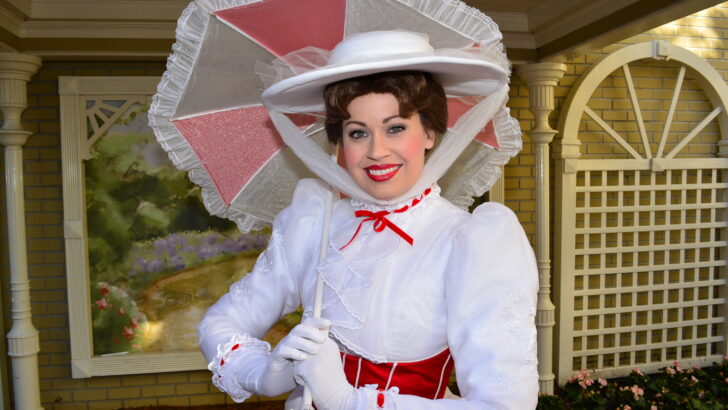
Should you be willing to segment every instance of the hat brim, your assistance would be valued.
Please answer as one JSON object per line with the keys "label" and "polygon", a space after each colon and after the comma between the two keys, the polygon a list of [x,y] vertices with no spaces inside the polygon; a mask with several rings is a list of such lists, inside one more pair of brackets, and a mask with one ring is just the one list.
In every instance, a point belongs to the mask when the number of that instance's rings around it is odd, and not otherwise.
{"label": "hat brim", "polygon": [[382,72],[412,70],[431,73],[443,87],[449,96],[488,96],[507,82],[508,72],[498,65],[488,61],[448,56],[430,56],[415,56],[347,64],[338,66],[328,66],[303,73],[276,83],[264,91],[261,97],[264,105],[270,110],[286,113],[319,112],[324,111],[323,92],[325,86],[338,81]]}

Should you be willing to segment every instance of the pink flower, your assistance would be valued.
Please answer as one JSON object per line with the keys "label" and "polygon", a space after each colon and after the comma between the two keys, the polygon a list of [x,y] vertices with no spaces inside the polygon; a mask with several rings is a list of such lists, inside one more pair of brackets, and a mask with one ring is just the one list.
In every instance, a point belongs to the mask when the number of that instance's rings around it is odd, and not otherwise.
{"label": "pink flower", "polygon": [[138,319],[135,317],[130,320],[130,324],[133,329],[135,329],[139,327]]}
{"label": "pink flower", "polygon": [[650,407],[650,410],[658,410],[657,406],[653,405]]}
{"label": "pink flower", "polygon": [[638,386],[637,385],[633,385],[630,389],[633,393],[636,401],[640,396],[641,396],[644,394],[644,390]]}
{"label": "pink flower", "polygon": [[698,380],[695,376],[691,376],[691,380],[696,383],[698,382]]}
{"label": "pink flower", "polygon": [[627,405],[624,405],[623,408],[623,410],[630,410],[632,409],[631,406]]}
{"label": "pink flower", "polygon": [[102,298],[96,301],[95,302],[95,303],[98,307],[101,310],[105,310],[113,306],[113,305],[107,302],[109,301],[105,298]]}
{"label": "pink flower", "polygon": [[637,374],[641,376],[644,376],[644,373],[638,368],[634,368],[633,367],[632,372]]}
{"label": "pink flower", "polygon": [[598,381],[600,385],[606,387],[608,384],[607,380],[603,379],[604,378],[599,378]]}
{"label": "pink flower", "polygon": [[104,282],[100,283],[99,284],[99,291],[102,296],[103,297],[104,297],[109,293],[108,284]]}
{"label": "pink flower", "polygon": [[134,337],[134,332],[132,328],[128,327],[124,327],[123,332],[122,330],[122,335],[126,338],[130,340]]}
{"label": "pink flower", "polygon": [[672,375],[675,375],[676,373],[675,369],[671,367],[668,367],[664,370],[666,370],[666,372]]}
{"label": "pink flower", "polygon": [[674,361],[673,363],[673,367],[679,372],[682,371],[682,370],[679,365],[679,362],[678,361]]}
{"label": "pink flower", "polygon": [[125,311],[123,307],[121,308],[119,308],[119,314],[124,315],[125,313]]}

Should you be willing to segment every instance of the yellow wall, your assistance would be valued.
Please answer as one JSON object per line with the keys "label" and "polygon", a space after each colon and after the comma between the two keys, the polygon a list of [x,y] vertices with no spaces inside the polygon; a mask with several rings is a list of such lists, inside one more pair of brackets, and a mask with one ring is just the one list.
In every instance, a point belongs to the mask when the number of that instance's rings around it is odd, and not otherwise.
{"label": "yellow wall", "polygon": [[[128,406],[157,405],[191,405],[205,403],[224,403],[230,401],[211,385],[207,371],[82,379],[71,379],[69,335],[62,219],[59,101],[57,85],[57,76],[132,75],[160,75],[164,67],[162,63],[129,62],[107,63],[75,62],[46,62],[29,85],[29,107],[24,116],[24,127],[33,133],[24,149],[26,208],[29,274],[31,279],[34,322],[40,332],[41,348],[39,359],[43,407],[47,409],[115,409]],[[728,79],[728,17],[728,2],[713,8],[585,56],[576,57],[568,62],[568,71],[556,92],[556,110],[552,115],[554,128],[565,99],[575,81],[588,67],[605,55],[628,44],[660,38],[689,49],[705,58]],[[514,76],[509,106],[525,131],[523,152],[505,168],[507,205],[515,211],[532,241],[535,228],[534,156],[527,130],[531,129],[533,116],[528,109],[528,90],[518,78]],[[659,118],[672,93],[660,91],[672,86],[645,66],[632,73],[638,78],[641,96],[650,101],[650,118]],[[5,205],[3,197],[0,236],[3,251],[0,255],[6,333],[10,326],[9,275]],[[629,119],[631,107],[620,103],[600,106],[598,100],[592,108],[617,121],[621,118]],[[594,133],[583,147],[583,153],[596,156],[617,152],[612,145],[604,146],[599,133]],[[689,90],[694,101],[685,103],[697,115],[708,110],[699,91]],[[623,85],[617,77],[597,92],[609,95],[624,93]],[[705,148],[715,142],[715,130],[705,136]],[[633,131],[627,121],[623,121],[624,132]],[[690,122],[696,119],[691,117],[683,120]]]}

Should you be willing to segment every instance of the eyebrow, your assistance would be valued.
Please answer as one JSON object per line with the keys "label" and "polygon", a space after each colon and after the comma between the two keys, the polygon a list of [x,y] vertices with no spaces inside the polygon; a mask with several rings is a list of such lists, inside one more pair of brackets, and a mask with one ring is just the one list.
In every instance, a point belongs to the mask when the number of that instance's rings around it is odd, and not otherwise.
{"label": "eyebrow", "polygon": [[[349,125],[354,124],[364,127],[368,126],[366,124],[360,121],[352,120],[348,120],[343,123],[344,128],[345,127]],[[391,120],[395,118],[402,117],[398,114],[384,118],[382,121],[383,124],[385,124]]]}

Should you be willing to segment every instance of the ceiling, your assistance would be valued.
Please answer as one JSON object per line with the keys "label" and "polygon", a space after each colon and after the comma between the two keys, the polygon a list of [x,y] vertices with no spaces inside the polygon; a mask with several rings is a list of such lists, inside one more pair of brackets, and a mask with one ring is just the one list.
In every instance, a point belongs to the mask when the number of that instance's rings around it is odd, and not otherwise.
{"label": "ceiling", "polygon": [[[88,59],[163,59],[169,54],[177,19],[189,0],[0,0],[0,51],[12,51],[38,55],[47,60]],[[545,60],[559,60],[607,45],[720,3],[712,0],[463,0],[493,18],[502,30],[509,57],[515,63]]]}

